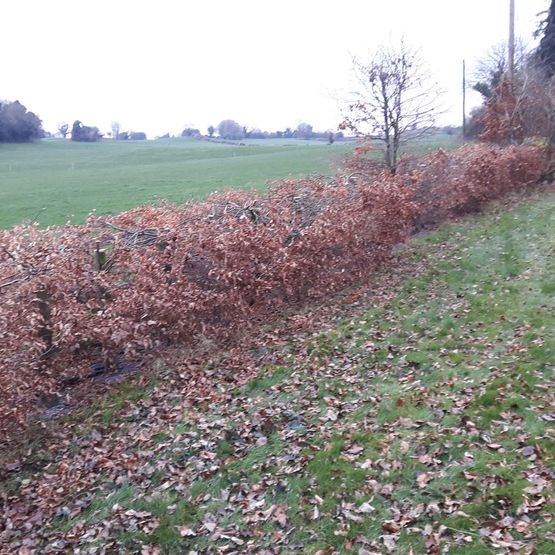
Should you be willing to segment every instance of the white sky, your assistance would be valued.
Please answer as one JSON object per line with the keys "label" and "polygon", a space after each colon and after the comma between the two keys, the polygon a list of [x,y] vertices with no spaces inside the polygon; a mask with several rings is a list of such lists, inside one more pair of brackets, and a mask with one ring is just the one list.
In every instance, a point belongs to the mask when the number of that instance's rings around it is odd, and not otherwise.
{"label": "white sky", "polygon": [[[58,122],[79,120],[108,132],[111,120],[118,120],[124,129],[148,132],[149,137],[167,132],[176,133],[188,124],[202,129],[227,118],[267,130],[282,129],[306,121],[318,129],[336,128],[340,118],[338,100],[349,88],[352,55],[365,56],[383,42],[393,42],[402,35],[409,44],[420,47],[440,87],[446,91],[443,101],[446,111],[441,123],[460,123],[461,60],[466,57],[468,69],[493,44],[507,38],[509,0],[82,0],[0,0],[0,99],[19,100],[42,118],[46,129],[54,132]],[[538,20],[536,13],[548,8],[549,0],[516,0],[516,34],[530,41]],[[469,108],[479,102],[479,94],[469,93]]]}

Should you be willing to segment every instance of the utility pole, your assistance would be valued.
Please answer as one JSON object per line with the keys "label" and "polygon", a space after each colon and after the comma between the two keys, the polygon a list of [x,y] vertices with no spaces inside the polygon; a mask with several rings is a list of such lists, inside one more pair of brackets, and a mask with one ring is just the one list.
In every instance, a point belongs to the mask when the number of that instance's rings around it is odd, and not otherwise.
{"label": "utility pole", "polygon": [[508,52],[508,62],[509,78],[512,83],[514,79],[514,73],[515,43],[515,0],[510,0],[509,29]]}
{"label": "utility pole", "polygon": [[463,115],[462,122],[462,136],[464,140],[466,136],[466,76],[465,61],[463,58],[462,65],[462,117]]}

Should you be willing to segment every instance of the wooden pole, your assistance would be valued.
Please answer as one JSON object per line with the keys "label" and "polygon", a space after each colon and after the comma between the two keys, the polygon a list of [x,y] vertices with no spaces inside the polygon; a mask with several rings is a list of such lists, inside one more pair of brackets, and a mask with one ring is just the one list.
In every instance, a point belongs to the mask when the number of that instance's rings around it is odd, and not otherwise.
{"label": "wooden pole", "polygon": [[508,52],[508,64],[509,78],[512,83],[514,78],[515,60],[515,0],[510,0],[509,29]]}
{"label": "wooden pole", "polygon": [[465,61],[463,58],[462,65],[462,136],[464,140],[466,136],[466,74]]}

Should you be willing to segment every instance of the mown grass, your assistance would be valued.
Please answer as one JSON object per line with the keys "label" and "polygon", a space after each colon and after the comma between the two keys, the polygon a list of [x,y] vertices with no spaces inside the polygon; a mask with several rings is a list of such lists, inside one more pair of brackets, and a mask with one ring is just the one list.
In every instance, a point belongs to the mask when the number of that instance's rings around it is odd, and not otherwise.
{"label": "mown grass", "polygon": [[[332,146],[323,141],[279,140],[245,140],[246,146],[228,145],[185,139],[170,139],[154,141],[103,141],[91,144],[59,140],[45,140],[30,144],[0,144],[0,229],[25,221],[36,221],[43,226],[70,222],[81,223],[92,210],[100,214],[113,214],[162,199],[177,203],[206,197],[209,193],[227,188],[262,189],[269,180],[313,174],[331,175],[337,165],[353,147],[352,142],[336,142]],[[441,136],[421,141],[410,148],[419,154],[431,148],[455,146],[457,137]]]}
{"label": "mown grass", "polygon": [[[479,529],[506,516],[516,518],[523,503],[531,497],[526,491],[534,461],[521,453],[523,445],[536,447],[546,467],[554,463],[555,449],[549,422],[543,419],[552,385],[555,354],[555,303],[550,285],[555,271],[555,194],[526,204],[504,214],[473,217],[461,224],[451,225],[410,245],[412,255],[427,260],[423,273],[404,281],[388,299],[327,331],[310,337],[302,358],[290,357],[291,365],[262,368],[259,377],[235,392],[237,403],[210,407],[204,416],[208,421],[228,420],[230,428],[268,408],[299,419],[300,425],[283,424],[277,418],[265,442],[241,451],[232,439],[215,442],[220,468],[207,478],[196,479],[185,491],[172,488],[156,492],[157,480],[153,480],[152,491],[138,491],[126,482],[106,495],[96,494],[86,513],[74,519],[62,516],[52,525],[66,531],[78,520],[100,523],[115,503],[137,510],[147,510],[161,520],[155,533],[119,532],[118,539],[130,551],[143,544],[157,544],[163,553],[204,552],[224,543],[201,531],[206,513],[218,515],[218,526],[255,539],[260,549],[273,545],[282,530],[272,520],[251,523],[241,503],[233,504],[222,492],[240,488],[262,492],[266,507],[285,504],[289,530],[286,543],[294,553],[357,553],[365,544],[383,550],[384,524],[395,519],[394,509],[408,512],[420,506],[427,508],[399,531],[394,553],[426,553],[424,527],[443,528],[441,543],[449,545],[449,553],[476,555],[500,553],[481,537]],[[546,506],[541,517],[531,513],[531,537],[513,530],[515,540],[534,540],[537,553],[551,553],[553,546],[546,535],[551,526]],[[373,508],[351,520],[341,512],[346,503],[358,508],[366,502]],[[112,408],[104,404],[102,420],[113,423],[122,397],[116,397]],[[192,537],[181,537],[178,527],[186,525],[198,531]],[[294,445],[299,446],[292,463],[281,461]],[[334,419],[326,416],[333,407],[342,406],[342,413]],[[298,470],[284,472],[284,464],[298,464]],[[429,480],[418,484],[421,473],[429,473]],[[163,456],[172,456],[170,444]],[[260,534],[252,536],[253,526]]]}

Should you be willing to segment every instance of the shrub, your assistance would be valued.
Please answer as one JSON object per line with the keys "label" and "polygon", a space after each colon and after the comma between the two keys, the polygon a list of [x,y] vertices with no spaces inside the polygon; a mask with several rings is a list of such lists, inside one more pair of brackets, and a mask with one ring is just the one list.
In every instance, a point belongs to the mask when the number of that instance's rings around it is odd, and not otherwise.
{"label": "shrub", "polygon": [[415,200],[418,206],[418,213],[415,223],[417,229],[438,223],[448,218],[477,210],[485,202],[499,197],[540,179],[546,166],[545,150],[535,146],[514,146],[502,148],[493,145],[479,144],[471,144],[449,152],[441,150],[422,158],[405,157],[401,162],[398,171],[399,177],[408,181],[415,193]]}

